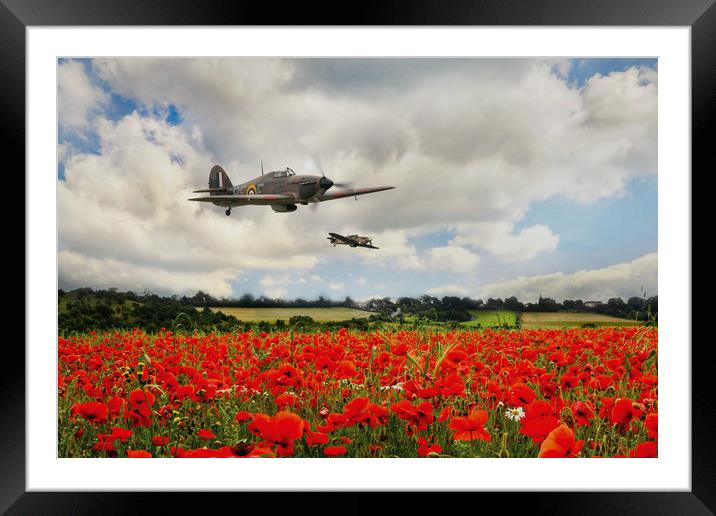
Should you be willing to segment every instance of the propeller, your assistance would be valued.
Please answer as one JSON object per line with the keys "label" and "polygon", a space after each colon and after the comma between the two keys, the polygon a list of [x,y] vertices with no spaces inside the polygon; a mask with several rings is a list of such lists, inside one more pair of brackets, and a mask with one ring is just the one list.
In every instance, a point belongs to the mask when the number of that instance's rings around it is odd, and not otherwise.
{"label": "propeller", "polygon": [[321,183],[321,187],[326,189],[335,186],[341,188],[351,188],[352,184],[348,182],[341,182],[343,183],[336,182],[326,177],[324,168],[321,161],[320,157],[316,154],[311,157],[322,176]]}
{"label": "propeller", "polygon": [[[314,153],[311,157],[322,176],[319,182],[319,185],[322,189],[327,190],[332,187],[345,188],[351,188],[353,184],[346,182],[334,182],[331,178],[326,177],[323,165],[319,155]],[[313,203],[310,205],[312,211],[316,211],[318,203]]]}

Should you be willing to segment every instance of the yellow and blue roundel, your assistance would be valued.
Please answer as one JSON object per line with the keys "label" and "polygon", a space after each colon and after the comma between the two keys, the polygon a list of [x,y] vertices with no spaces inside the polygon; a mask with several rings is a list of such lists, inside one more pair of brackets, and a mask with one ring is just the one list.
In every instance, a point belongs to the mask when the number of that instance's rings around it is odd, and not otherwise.
{"label": "yellow and blue roundel", "polygon": [[256,192],[256,187],[254,184],[250,184],[247,188],[246,191],[246,195],[254,195],[258,192]]}

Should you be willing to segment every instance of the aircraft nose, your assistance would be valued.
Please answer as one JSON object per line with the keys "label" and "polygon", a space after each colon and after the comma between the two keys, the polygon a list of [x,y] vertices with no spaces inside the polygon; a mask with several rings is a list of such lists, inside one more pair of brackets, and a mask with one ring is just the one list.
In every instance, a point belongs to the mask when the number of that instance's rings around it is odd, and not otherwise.
{"label": "aircraft nose", "polygon": [[319,184],[322,189],[327,189],[333,186],[334,182],[328,178],[323,176],[320,180]]}

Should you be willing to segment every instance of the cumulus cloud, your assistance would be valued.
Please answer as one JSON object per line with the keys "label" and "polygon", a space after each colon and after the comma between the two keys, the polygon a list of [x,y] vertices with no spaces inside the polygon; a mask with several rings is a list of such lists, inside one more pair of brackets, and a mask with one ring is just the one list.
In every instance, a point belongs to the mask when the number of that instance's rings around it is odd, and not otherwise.
{"label": "cumulus cloud", "polygon": [[452,284],[439,287],[432,288],[427,290],[426,293],[429,295],[437,297],[450,296],[466,297],[471,294],[470,289],[462,285],[456,285]]}
{"label": "cumulus cloud", "polygon": [[[268,210],[253,211],[251,218],[227,218],[220,210],[212,211],[187,201],[191,194],[193,174],[204,170],[209,158],[181,129],[151,118],[142,117],[135,113],[116,122],[102,121],[97,126],[103,150],[102,155],[80,154],[71,156],[65,164],[65,181],[58,182],[58,225],[60,248],[73,251],[77,260],[110,259],[140,267],[160,268],[170,273],[193,273],[213,271],[228,282],[251,269],[283,269],[288,263],[294,269],[311,269],[318,261],[310,243],[293,237],[290,227],[279,219],[280,215]],[[207,292],[218,296],[226,290],[223,286]],[[198,285],[186,288],[197,290]]]}
{"label": "cumulus cloud", "polygon": [[92,83],[85,72],[84,66],[81,62],[70,60],[59,64],[57,73],[58,89],[58,117],[60,127],[75,131],[82,131],[89,123],[89,117],[92,112],[109,101],[109,95],[100,88]]}
{"label": "cumulus cloud", "polygon": [[430,259],[430,268],[437,269],[447,270],[465,273],[474,270],[477,266],[479,262],[479,255],[458,246],[451,245],[449,246],[432,248],[429,253]]}
{"label": "cumulus cloud", "polygon": [[58,254],[59,283],[61,287],[71,289],[89,286],[102,289],[113,288],[141,293],[146,290],[162,295],[185,294],[195,294],[199,289],[218,297],[230,297],[233,291],[228,279],[234,276],[231,271],[216,269],[201,271],[169,270],[161,266],[141,265],[127,261],[110,258],[97,258],[80,254],[67,250],[61,250]]}
{"label": "cumulus cloud", "polygon": [[484,286],[480,291],[482,297],[502,297],[517,296],[522,302],[536,302],[540,295],[554,299],[560,302],[566,299],[599,300],[604,301],[613,297],[629,298],[644,292],[653,296],[657,291],[657,253],[651,253],[630,261],[595,270],[583,270],[569,274],[559,273],[519,278],[509,281]]}
{"label": "cumulus cloud", "polygon": [[[64,141],[59,149],[67,180],[58,182],[58,218],[60,250],[72,252],[75,270],[85,261],[89,271],[96,261],[127,264],[128,269],[161,271],[183,276],[188,290],[202,289],[216,295],[250,271],[292,271],[307,280],[321,263],[355,263],[414,273],[438,267],[461,273],[479,268],[480,250],[510,262],[524,261],[555,250],[560,237],[542,224],[514,231],[532,203],[558,197],[586,203],[606,197],[625,195],[629,179],[656,174],[656,71],[636,68],[592,78],[580,89],[566,80],[569,61],[529,59],[348,59],[93,59],[90,69],[107,89],[136,103],[141,109],[114,122],[101,113],[109,98],[80,62],[66,61],[58,67],[60,124],[78,131],[91,125],[100,146],[100,154],[83,154]],[[315,212],[299,206],[299,213],[281,215],[260,207],[237,208],[229,218],[216,206],[186,202],[192,190],[206,186],[209,167],[218,161],[236,184],[258,175],[260,159],[268,170],[291,166],[298,172],[325,172],[331,179],[359,186],[394,185],[398,189],[358,198],[322,203]],[[354,249],[327,246],[324,235],[334,231],[372,235],[381,251],[357,254]],[[420,236],[435,230],[450,230],[456,235],[448,244],[427,249],[414,243]],[[183,124],[173,127],[154,113],[165,113],[171,104],[179,109]]]}
{"label": "cumulus cloud", "polygon": [[470,223],[457,225],[456,235],[451,244],[478,246],[488,251],[494,255],[509,262],[521,262],[530,260],[542,252],[552,252],[557,246],[559,239],[548,227],[540,224],[523,229],[517,234],[513,233],[514,225],[508,222],[495,222],[491,223]]}

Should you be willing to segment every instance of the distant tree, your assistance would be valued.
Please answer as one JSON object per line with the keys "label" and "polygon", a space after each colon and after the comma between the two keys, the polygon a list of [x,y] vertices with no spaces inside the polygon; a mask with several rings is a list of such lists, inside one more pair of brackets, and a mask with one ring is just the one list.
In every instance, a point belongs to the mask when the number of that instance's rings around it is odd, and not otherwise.
{"label": "distant tree", "polygon": [[517,311],[521,311],[524,307],[523,303],[522,303],[514,296],[504,299],[504,308],[507,310]]}
{"label": "distant tree", "polygon": [[555,311],[559,308],[558,304],[554,299],[548,298],[544,298],[540,295],[538,302],[538,306],[541,311]]}
{"label": "distant tree", "polygon": [[617,317],[626,315],[628,307],[621,298],[611,298],[607,300],[606,309],[605,313]]}
{"label": "distant tree", "polygon": [[627,304],[632,310],[637,311],[641,311],[646,308],[647,300],[641,297],[634,296],[628,299]]}
{"label": "distant tree", "polygon": [[193,305],[200,307],[208,306],[211,298],[207,293],[206,295],[203,291],[199,291],[193,296],[192,301]]}
{"label": "distant tree", "polygon": [[460,298],[455,296],[444,296],[441,300],[441,304],[443,309],[463,309],[465,308]]}
{"label": "distant tree", "polygon": [[480,309],[484,303],[480,300],[475,300],[471,298],[467,297],[463,297],[461,301],[462,305],[465,309],[471,310]]}
{"label": "distant tree", "polygon": [[423,307],[434,307],[436,308],[441,306],[441,304],[440,300],[436,297],[435,297],[428,295],[424,295],[419,298],[420,302],[425,306]]}
{"label": "distant tree", "polygon": [[419,299],[410,297],[401,297],[396,300],[396,305],[402,308],[407,309],[420,306],[421,302]]}
{"label": "distant tree", "polygon": [[504,303],[502,299],[500,298],[495,299],[493,298],[488,298],[488,299],[485,306],[487,310],[500,310],[504,309]]}
{"label": "distant tree", "polygon": [[365,304],[368,310],[382,313],[387,312],[392,313],[396,305],[392,302],[390,297],[386,297],[381,299],[375,298],[370,300]]}
{"label": "distant tree", "polygon": [[248,293],[244,293],[239,299],[238,302],[238,306],[243,307],[251,307],[255,306],[255,298],[252,294]]}

